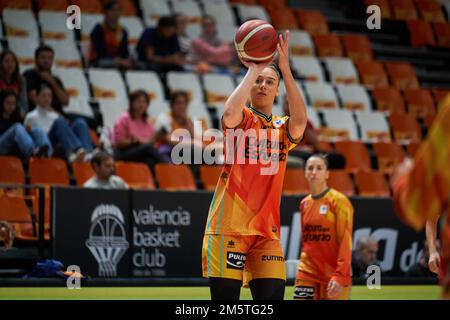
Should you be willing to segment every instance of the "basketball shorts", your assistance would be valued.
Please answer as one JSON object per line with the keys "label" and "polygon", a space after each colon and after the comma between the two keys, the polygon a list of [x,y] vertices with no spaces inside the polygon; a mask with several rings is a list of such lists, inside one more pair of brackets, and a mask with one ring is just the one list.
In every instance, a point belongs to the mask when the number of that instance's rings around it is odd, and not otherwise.
{"label": "basketball shorts", "polygon": [[295,280],[294,295],[294,300],[350,300],[351,286],[347,286],[343,287],[341,291],[337,296],[333,297],[328,297],[327,293],[327,289],[328,283],[315,282],[311,281],[297,279]]}

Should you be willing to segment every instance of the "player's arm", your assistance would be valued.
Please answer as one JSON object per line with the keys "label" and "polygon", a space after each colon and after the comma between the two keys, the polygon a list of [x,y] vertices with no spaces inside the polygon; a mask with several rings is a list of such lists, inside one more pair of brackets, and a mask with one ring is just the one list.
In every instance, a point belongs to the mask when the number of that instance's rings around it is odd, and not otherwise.
{"label": "player's arm", "polygon": [[426,238],[429,250],[429,259],[428,264],[430,271],[434,272],[434,273],[438,274],[440,266],[440,257],[439,252],[437,248],[437,228],[438,218],[430,220],[427,220],[425,229],[426,233]]}
{"label": "player's arm", "polygon": [[248,69],[246,74],[242,81],[232,93],[226,101],[224,107],[223,120],[223,124],[228,128],[234,128],[238,126],[242,122],[243,118],[243,110],[250,94],[251,88],[256,81],[258,76],[262,71],[269,63],[261,63],[257,64],[252,62],[246,62],[241,60],[242,62]]}
{"label": "player's arm", "polygon": [[281,71],[284,80],[290,116],[288,130],[291,137],[294,141],[298,140],[302,137],[306,127],[307,121],[307,113],[305,103],[295,80],[292,74],[289,62],[289,31],[286,32],[284,41],[282,35],[279,36],[279,44],[277,45],[278,55],[278,65]]}

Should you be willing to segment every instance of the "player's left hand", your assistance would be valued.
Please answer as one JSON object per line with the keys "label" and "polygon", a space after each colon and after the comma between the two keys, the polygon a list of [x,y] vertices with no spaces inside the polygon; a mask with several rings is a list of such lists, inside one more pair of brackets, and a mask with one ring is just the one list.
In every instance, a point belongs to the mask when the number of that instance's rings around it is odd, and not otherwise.
{"label": "player's left hand", "polygon": [[342,292],[342,287],[340,284],[333,280],[330,280],[327,287],[327,296],[331,298],[335,297],[340,294],[341,290]]}
{"label": "player's left hand", "polygon": [[290,70],[289,61],[289,31],[288,29],[285,33],[284,40],[282,34],[279,35],[279,43],[277,44],[278,58],[278,66],[282,72]]}

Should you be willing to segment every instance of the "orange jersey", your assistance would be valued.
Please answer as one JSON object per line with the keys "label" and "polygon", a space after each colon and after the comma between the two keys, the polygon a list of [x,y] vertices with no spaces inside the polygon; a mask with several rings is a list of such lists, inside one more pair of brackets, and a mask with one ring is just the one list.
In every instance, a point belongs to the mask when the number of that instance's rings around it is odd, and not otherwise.
{"label": "orange jersey", "polygon": [[329,189],[317,197],[310,195],[303,199],[300,204],[302,231],[302,249],[297,278],[303,280],[316,282],[327,283],[332,279],[344,286],[351,285],[351,267],[352,245],[353,213],[353,209],[352,205],[346,196],[339,192],[333,189]]}
{"label": "orange jersey", "polygon": [[[226,156],[226,162],[216,188],[209,211],[205,234],[240,235],[258,235],[274,239],[279,239],[280,225],[280,204],[282,188],[287,161],[288,151],[294,147],[301,139],[294,141],[287,132],[289,117],[267,116],[250,107],[245,107],[243,111],[243,119],[240,125],[234,129],[228,129],[222,124],[225,137],[224,142],[224,149]],[[241,128],[244,135],[240,136],[232,133]]]}

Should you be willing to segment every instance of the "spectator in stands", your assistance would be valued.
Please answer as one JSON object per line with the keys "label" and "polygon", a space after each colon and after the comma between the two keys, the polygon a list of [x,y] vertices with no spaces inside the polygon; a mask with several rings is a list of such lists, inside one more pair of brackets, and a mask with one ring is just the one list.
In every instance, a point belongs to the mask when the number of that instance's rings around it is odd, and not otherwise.
{"label": "spectator in stands", "polygon": [[15,236],[15,232],[13,226],[9,223],[6,221],[0,221],[0,243],[3,243],[3,248],[0,249],[5,250],[7,250],[12,248]]}
{"label": "spectator in stands", "polygon": [[356,244],[354,252],[352,258],[352,271],[354,277],[362,277],[366,278],[370,275],[367,272],[367,268],[372,265],[380,266],[377,260],[377,255],[379,248],[378,243],[369,236],[364,236],[359,238]]}
{"label": "spectator in stands", "polygon": [[144,31],[139,40],[137,47],[137,52],[139,60],[143,67],[157,72],[164,73],[171,70],[182,71],[185,60],[183,53],[181,51],[178,39],[176,33],[176,27],[174,17],[164,16],[159,19],[157,28],[151,27]]}
{"label": "spectator in stands", "polygon": [[114,159],[113,156],[106,152],[102,151],[97,151],[94,155],[91,160],[91,164],[93,169],[96,175],[92,177],[84,183],[84,187],[91,188],[114,189],[129,189],[129,186],[118,176],[114,175],[115,169]]}
{"label": "spectator in stands", "polygon": [[50,142],[47,136],[43,130],[37,127],[33,128],[29,127],[25,128],[22,124],[22,120],[17,103],[16,93],[9,90],[0,91],[0,155],[16,155],[24,159],[28,159],[32,156],[48,156],[51,154],[52,150]]}
{"label": "spectator in stands", "polygon": [[19,67],[19,63],[15,53],[7,49],[0,54],[0,91],[7,90],[12,90],[16,94],[18,99],[17,104],[23,117],[28,110],[28,101],[27,97],[26,84],[24,79],[20,74]]}
{"label": "spectator in stands", "polygon": [[91,41],[90,64],[97,67],[131,69],[134,64],[129,54],[128,43],[128,32],[119,23],[121,11],[120,3],[116,0],[111,0],[104,3],[104,10],[105,14],[103,23],[100,23],[95,26],[90,35]]}
{"label": "spectator in stands", "polygon": [[143,90],[138,90],[131,93],[129,99],[130,100],[129,111],[121,114],[115,123],[113,131],[113,143],[115,150],[115,157],[117,160],[143,162],[147,164],[151,170],[154,170],[154,164],[166,161],[156,148],[154,144],[159,135],[151,123],[148,118],[147,111],[150,101],[148,94]]}
{"label": "spectator in stands", "polygon": [[187,17],[181,13],[177,13],[172,16],[174,17],[176,28],[176,33],[179,43],[181,52],[186,56],[188,56],[191,50],[192,41],[187,34],[186,30],[188,21],[187,22]]}
{"label": "spectator in stands", "polygon": [[[302,142],[289,152],[289,157],[301,159],[305,162],[312,155],[318,152],[326,155],[329,163],[329,169],[345,169],[345,157],[338,153],[325,150],[322,150],[319,145],[319,141],[316,133],[312,124],[308,119]],[[285,95],[283,98],[283,111],[285,115],[289,116],[289,110],[286,97]]]}
{"label": "spectator in stands", "polygon": [[[424,241],[424,247],[421,255],[420,256],[419,261],[411,266],[406,272],[406,276],[411,277],[435,277],[436,275],[435,273],[430,270],[428,263],[430,255],[429,247],[427,241]],[[439,245],[437,249],[439,252]]]}
{"label": "spectator in stands", "polygon": [[51,88],[53,100],[52,101],[51,106],[58,114],[64,114],[63,107],[69,104],[69,95],[65,89],[60,79],[51,73],[54,56],[54,51],[50,46],[43,44],[35,50],[35,68],[27,71],[23,74],[26,80],[27,91],[29,103],[29,110],[33,110],[37,103],[37,91],[40,86],[44,84]]}
{"label": "spectator in stands", "polygon": [[54,111],[51,106],[52,100],[52,91],[50,87],[43,83],[36,91],[36,108],[25,116],[25,126],[33,128],[39,127],[46,132],[53,146],[61,145],[65,152],[67,159],[70,163],[84,160],[87,152],[92,152],[93,146],[89,134],[86,122],[77,119],[70,125],[67,120]]}
{"label": "spectator in stands", "polygon": [[222,71],[226,72],[233,61],[233,49],[229,44],[224,42],[219,39],[217,32],[215,19],[211,16],[204,16],[202,24],[202,32],[200,36],[192,42],[193,60],[194,64],[202,64],[206,63],[210,68],[196,68],[200,71],[204,70],[217,72]]}

